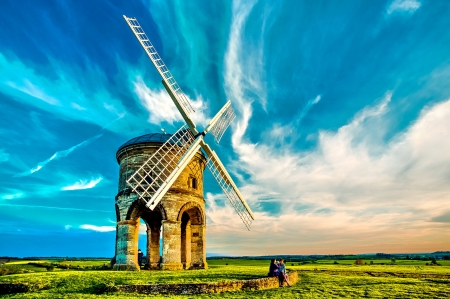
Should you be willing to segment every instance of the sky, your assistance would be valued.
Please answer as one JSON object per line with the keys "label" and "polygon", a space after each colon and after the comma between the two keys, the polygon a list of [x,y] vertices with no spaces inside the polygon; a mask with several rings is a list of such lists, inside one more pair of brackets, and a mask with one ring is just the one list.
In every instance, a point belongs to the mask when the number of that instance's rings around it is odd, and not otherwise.
{"label": "sky", "polygon": [[[330,254],[431,252],[450,249],[450,58],[450,4],[446,1],[415,0],[343,1],[252,0],[244,1],[62,1],[2,0],[0,8],[0,256],[114,256],[115,220],[114,198],[117,193],[119,169],[114,155],[121,144],[134,137],[164,129],[171,134],[183,125],[182,118],[162,86],[160,77],[122,17],[136,17],[196,110],[194,118],[199,128],[204,128],[216,112],[230,99],[237,116],[218,146],[209,135],[206,140],[219,155],[255,214],[251,230],[247,230],[210,175],[205,171],[205,189],[208,255]],[[140,246],[145,243],[144,228],[140,236]]]}

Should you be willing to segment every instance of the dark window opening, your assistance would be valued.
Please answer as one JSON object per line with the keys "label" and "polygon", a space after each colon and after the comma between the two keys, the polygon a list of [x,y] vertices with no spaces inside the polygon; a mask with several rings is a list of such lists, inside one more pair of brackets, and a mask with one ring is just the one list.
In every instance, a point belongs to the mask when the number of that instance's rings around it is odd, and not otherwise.
{"label": "dark window opening", "polygon": [[189,177],[188,182],[188,187],[192,188],[197,189],[197,179],[193,177]]}

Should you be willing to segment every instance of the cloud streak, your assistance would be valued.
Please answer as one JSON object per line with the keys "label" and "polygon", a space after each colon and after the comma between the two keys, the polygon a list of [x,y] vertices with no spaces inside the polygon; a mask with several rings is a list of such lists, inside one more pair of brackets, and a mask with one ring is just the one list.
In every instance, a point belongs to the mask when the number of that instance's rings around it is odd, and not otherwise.
{"label": "cloud streak", "polygon": [[3,194],[1,197],[1,199],[10,200],[20,198],[24,196],[25,194],[23,192],[19,192],[17,193],[7,194]]}
{"label": "cloud streak", "polygon": [[64,191],[71,190],[78,190],[89,189],[93,188],[102,181],[103,178],[101,177],[97,177],[99,178],[88,180],[80,180],[77,182],[71,185],[66,186],[61,188],[61,190],[66,190]]}
{"label": "cloud streak", "polygon": [[321,99],[321,95],[317,95],[314,99],[309,100],[305,106],[300,112],[298,116],[297,118],[296,116],[296,122],[297,124],[301,122],[301,121],[307,114],[313,105],[318,104]]}
{"label": "cloud streak", "polygon": [[390,15],[397,12],[406,12],[411,14],[421,7],[421,3],[419,1],[415,0],[394,0],[389,6],[387,9],[387,14]]}
{"label": "cloud streak", "polygon": [[82,224],[84,225],[80,225],[80,227],[81,229],[90,230],[98,232],[111,232],[116,230],[116,227],[114,226],[99,226],[88,224]]}
{"label": "cloud streak", "polygon": [[21,209],[25,208],[34,209],[45,209],[54,210],[71,211],[90,212],[98,212],[111,213],[111,211],[109,210],[99,210],[83,209],[77,208],[57,207],[49,206],[31,205],[11,204],[7,204],[1,203],[0,206],[12,207],[16,207]]}
{"label": "cloud streak", "polygon": [[88,144],[94,141],[102,136],[102,134],[98,134],[98,135],[92,137],[66,150],[59,151],[54,154],[49,158],[41,162],[40,162],[34,167],[24,172],[14,175],[14,177],[21,177],[28,176],[40,170],[52,161],[60,159],[66,157],[75,150]]}

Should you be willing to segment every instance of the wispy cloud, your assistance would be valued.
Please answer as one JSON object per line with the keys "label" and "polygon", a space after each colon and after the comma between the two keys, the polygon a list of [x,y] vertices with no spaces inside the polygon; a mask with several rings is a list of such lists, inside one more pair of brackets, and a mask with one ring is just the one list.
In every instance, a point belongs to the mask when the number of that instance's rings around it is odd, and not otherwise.
{"label": "wispy cloud", "polygon": [[41,100],[48,104],[53,105],[60,105],[60,103],[55,99],[49,96],[43,91],[38,87],[36,86],[27,79],[24,79],[22,83],[20,85],[14,82],[6,82],[6,86],[7,85],[14,89],[22,92],[33,97],[34,98]]}
{"label": "wispy cloud", "polygon": [[1,195],[1,199],[9,200],[24,197],[25,194],[22,192],[17,192],[19,193],[5,194]]}
{"label": "wispy cloud", "polygon": [[414,13],[416,10],[420,8],[421,4],[419,1],[415,0],[394,0],[389,6],[387,9],[387,13],[388,15],[392,14],[396,12],[401,12]]}
{"label": "wispy cloud", "polygon": [[[129,113],[121,101],[114,96],[114,92],[108,89],[109,84],[104,70],[88,60],[86,69],[56,61],[52,55],[48,55],[49,64],[44,67],[28,65],[17,57],[0,52],[0,92],[19,102],[28,104],[32,106],[64,119],[81,121],[95,124],[102,127],[118,117],[126,115],[126,119],[121,125],[109,126],[110,131],[130,133],[130,130],[140,130],[141,126],[145,122],[142,118]],[[38,70],[46,68],[52,70],[45,73]],[[86,85],[86,82],[96,82],[96,84]]]}
{"label": "wispy cloud", "polygon": [[92,230],[98,232],[109,232],[117,230],[115,226],[99,226],[87,224],[84,224],[79,226],[81,227],[79,228],[87,230]]}
{"label": "wispy cloud", "polygon": [[[242,31],[249,14],[255,3],[254,1],[248,1],[244,2],[238,1],[233,1],[233,16],[225,59],[225,78],[226,92],[228,97],[234,100],[239,108],[238,111],[241,117],[236,119],[233,125],[234,131],[232,137],[232,141],[235,148],[240,143],[243,136],[248,127],[248,123],[252,114],[251,100],[244,97],[246,90],[250,88],[254,92],[261,88],[257,81],[250,76],[250,70],[254,68],[248,68],[245,73],[243,72],[244,66],[255,65],[259,65],[254,61],[258,58],[252,55],[256,53],[247,53],[248,57],[243,58],[242,43]],[[259,73],[263,71],[262,68],[251,73]],[[247,58],[247,62],[243,60]]]}
{"label": "wispy cloud", "polygon": [[1,150],[0,148],[0,163],[1,163],[5,162],[9,160],[9,156],[10,156],[6,151],[6,150],[2,148]]}
{"label": "wispy cloud", "polygon": [[30,175],[40,170],[50,162],[54,160],[55,160],[66,157],[71,153],[78,148],[82,147],[94,141],[102,136],[102,134],[98,134],[98,135],[92,137],[66,150],[59,151],[54,154],[49,158],[43,161],[38,163],[36,166],[31,169],[21,173],[14,175],[14,177],[21,177]]}
{"label": "wispy cloud", "polygon": [[[165,89],[155,90],[150,89],[143,81],[141,77],[137,77],[136,81],[133,83],[135,92],[140,102],[149,113],[148,122],[159,125],[164,122],[172,124],[175,122],[183,121],[182,117],[169,95]],[[197,124],[205,126],[209,119],[205,114],[207,107],[206,103],[200,95],[196,100],[188,99],[196,112],[191,116]]]}
{"label": "wispy cloud", "polygon": [[97,177],[99,178],[88,180],[80,180],[77,182],[71,185],[67,186],[61,188],[61,190],[78,190],[94,188],[97,184],[101,182],[103,178],[101,177]]}
{"label": "wispy cloud", "polygon": [[26,208],[33,209],[43,209],[56,210],[71,211],[90,212],[98,212],[111,213],[111,211],[105,210],[99,210],[83,209],[77,208],[59,207],[49,206],[31,205],[11,204],[7,204],[1,203],[0,206],[13,207],[22,209]]}
{"label": "wispy cloud", "polygon": [[321,99],[321,95],[317,95],[314,99],[309,100],[303,109],[301,110],[299,114],[296,118],[296,123],[300,123],[301,121],[307,114],[313,105],[318,104]]}

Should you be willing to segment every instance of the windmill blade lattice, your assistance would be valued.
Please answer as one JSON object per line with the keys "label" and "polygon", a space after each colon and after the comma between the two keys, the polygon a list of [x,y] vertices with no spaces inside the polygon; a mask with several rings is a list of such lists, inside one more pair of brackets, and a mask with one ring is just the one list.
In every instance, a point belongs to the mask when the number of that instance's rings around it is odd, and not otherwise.
{"label": "windmill blade lattice", "polygon": [[152,203],[153,195],[162,187],[167,183],[169,176],[177,170],[177,166],[196,139],[186,125],[184,125],[151,156],[127,181],[127,183],[138,196],[140,198],[145,201],[148,207]]}
{"label": "windmill blade lattice", "polygon": [[190,104],[187,98],[163,61],[152,44],[142,28],[138,22],[136,18],[130,18],[123,16],[131,29],[142,46],[165,82],[179,103],[184,113],[188,116],[195,111]]}
{"label": "windmill blade lattice", "polygon": [[231,203],[243,222],[249,230],[251,225],[254,218],[252,213],[250,209],[229,175],[216,155],[213,151],[208,160],[207,166],[218,183],[222,189],[222,190]]}
{"label": "windmill blade lattice", "polygon": [[229,105],[226,109],[220,116],[220,117],[214,125],[210,131],[211,133],[214,137],[217,143],[219,143],[224,133],[236,116],[233,109],[231,105]]}

